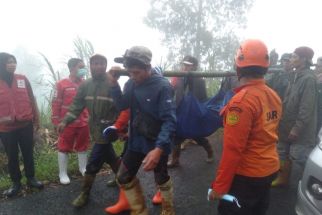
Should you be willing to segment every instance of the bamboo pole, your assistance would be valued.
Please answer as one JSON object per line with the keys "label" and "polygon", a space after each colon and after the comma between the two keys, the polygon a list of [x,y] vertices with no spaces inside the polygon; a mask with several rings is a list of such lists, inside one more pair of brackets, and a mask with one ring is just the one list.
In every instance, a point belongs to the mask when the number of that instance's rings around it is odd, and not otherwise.
{"label": "bamboo pole", "polygon": [[[176,71],[166,71],[162,73],[163,76],[168,77],[201,77],[210,78],[229,77],[236,76],[236,72],[226,71],[222,72],[202,71],[184,72]],[[128,72],[125,70],[121,70],[116,72],[121,76],[129,76]],[[269,68],[268,73],[273,73],[277,71],[281,71],[281,69],[279,68]]]}

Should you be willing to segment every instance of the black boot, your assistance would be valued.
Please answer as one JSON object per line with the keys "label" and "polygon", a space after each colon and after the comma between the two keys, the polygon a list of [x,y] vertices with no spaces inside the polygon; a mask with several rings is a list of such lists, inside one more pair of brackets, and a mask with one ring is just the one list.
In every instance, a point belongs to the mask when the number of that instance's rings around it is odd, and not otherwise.
{"label": "black boot", "polygon": [[44,188],[44,184],[43,186],[42,182],[38,181],[36,178],[32,177],[33,178],[28,178],[27,181],[27,185],[31,188],[43,189]]}
{"label": "black boot", "polygon": [[22,187],[20,182],[14,182],[10,188],[8,190],[4,191],[3,195],[4,195],[10,198],[10,197],[14,197],[15,196],[21,191],[21,187]]}

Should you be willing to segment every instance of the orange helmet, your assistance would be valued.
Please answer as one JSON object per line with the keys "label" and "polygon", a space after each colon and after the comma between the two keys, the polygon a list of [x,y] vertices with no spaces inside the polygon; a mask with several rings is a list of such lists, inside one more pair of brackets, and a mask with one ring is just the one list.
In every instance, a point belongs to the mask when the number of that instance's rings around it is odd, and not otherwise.
{"label": "orange helmet", "polygon": [[250,39],[248,40],[247,40],[242,43],[237,51],[235,58],[235,63],[237,67],[258,66],[267,68],[269,65],[269,58],[268,51],[266,46],[262,41],[255,39]]}

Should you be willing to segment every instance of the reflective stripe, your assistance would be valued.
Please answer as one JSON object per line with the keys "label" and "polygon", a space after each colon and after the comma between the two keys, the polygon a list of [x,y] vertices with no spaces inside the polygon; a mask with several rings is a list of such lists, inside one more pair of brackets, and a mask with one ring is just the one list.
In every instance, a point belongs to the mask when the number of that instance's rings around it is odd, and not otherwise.
{"label": "reflective stripe", "polygon": [[0,120],[0,122],[11,121],[12,120],[11,116],[4,116],[6,117],[1,117]]}
{"label": "reflective stripe", "polygon": [[97,99],[100,100],[109,101],[113,102],[113,99],[109,97],[97,96]]}
{"label": "reflective stripe", "polygon": [[58,116],[52,116],[52,119],[56,119],[60,117]]}
{"label": "reflective stripe", "polygon": [[86,95],[85,100],[93,100],[95,98],[92,96],[87,96]]}
{"label": "reflective stripe", "polygon": [[73,118],[77,118],[77,116],[69,112],[65,115],[67,115]]}
{"label": "reflective stripe", "polygon": [[70,106],[62,105],[61,108],[68,109],[69,107]]}

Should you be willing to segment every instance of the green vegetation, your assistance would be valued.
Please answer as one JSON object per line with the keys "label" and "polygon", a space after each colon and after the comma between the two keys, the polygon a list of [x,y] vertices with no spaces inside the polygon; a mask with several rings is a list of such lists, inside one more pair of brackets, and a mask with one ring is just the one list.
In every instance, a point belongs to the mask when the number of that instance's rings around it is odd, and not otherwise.
{"label": "green vegetation", "polygon": [[[58,170],[57,151],[50,142],[48,143],[44,143],[41,145],[36,145],[35,150],[34,158],[35,162],[36,175],[38,179],[46,183],[58,183],[59,181],[58,174]],[[0,191],[4,190],[11,186],[11,182],[5,164],[7,163],[5,154],[0,152],[0,159],[1,163],[0,168]],[[74,153],[69,156],[68,172],[69,176],[73,178],[81,176],[78,169],[78,162],[77,155],[78,154]],[[122,141],[117,141],[114,143],[114,147],[117,154],[120,155],[123,149],[123,145],[124,145]],[[23,164],[22,160],[20,162],[21,166],[20,166],[23,173]],[[25,183],[25,177],[22,182]]]}

